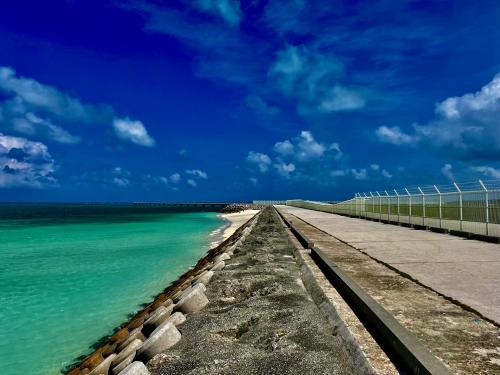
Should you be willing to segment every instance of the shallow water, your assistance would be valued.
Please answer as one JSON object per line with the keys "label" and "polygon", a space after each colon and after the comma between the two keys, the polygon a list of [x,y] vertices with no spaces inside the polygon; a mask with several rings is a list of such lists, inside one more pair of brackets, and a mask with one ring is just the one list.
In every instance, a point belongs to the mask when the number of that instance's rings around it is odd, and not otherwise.
{"label": "shallow water", "polygon": [[198,260],[207,251],[212,238],[208,235],[224,223],[215,213],[173,213],[160,209],[139,208],[131,206],[8,206],[0,205],[0,375],[32,374],[56,374],[78,356],[91,352],[90,346],[125,320],[127,316],[140,308],[140,304],[149,301]]}

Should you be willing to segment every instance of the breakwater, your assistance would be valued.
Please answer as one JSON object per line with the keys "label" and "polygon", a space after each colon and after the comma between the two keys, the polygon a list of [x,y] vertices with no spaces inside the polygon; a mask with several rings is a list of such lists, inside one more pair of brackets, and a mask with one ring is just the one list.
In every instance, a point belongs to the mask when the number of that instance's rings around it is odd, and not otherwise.
{"label": "breakwater", "polygon": [[257,216],[251,219],[242,226],[231,236],[215,248],[211,249],[206,256],[199,261],[194,268],[188,271],[143,309],[127,322],[119,327],[97,350],[85,358],[76,366],[66,373],[72,375],[87,374],[148,374],[144,363],[180,340],[181,335],[176,326],[186,320],[186,315],[202,308],[208,303],[205,293],[205,286],[210,280],[214,273],[225,267],[224,261],[232,256],[235,249],[243,242],[257,220]]}

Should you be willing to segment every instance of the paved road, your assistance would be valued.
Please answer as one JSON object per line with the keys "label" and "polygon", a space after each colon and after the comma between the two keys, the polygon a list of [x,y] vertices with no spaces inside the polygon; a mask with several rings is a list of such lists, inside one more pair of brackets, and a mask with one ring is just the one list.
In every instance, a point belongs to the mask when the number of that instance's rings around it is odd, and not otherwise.
{"label": "paved road", "polygon": [[409,275],[423,284],[444,295],[452,298],[476,310],[486,317],[500,324],[500,245],[473,240],[469,240],[454,236],[375,222],[305,209],[286,206],[278,206],[281,208],[348,244],[393,267]]}

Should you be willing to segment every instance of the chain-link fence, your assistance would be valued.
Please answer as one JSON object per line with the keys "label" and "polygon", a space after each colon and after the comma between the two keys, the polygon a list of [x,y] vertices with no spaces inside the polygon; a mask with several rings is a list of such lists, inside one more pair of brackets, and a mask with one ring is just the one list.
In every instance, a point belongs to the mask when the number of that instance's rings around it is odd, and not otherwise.
{"label": "chain-link fence", "polygon": [[474,182],[462,183],[455,183],[451,185],[436,185],[370,192],[366,193],[357,193],[354,198],[336,204],[299,200],[287,200],[287,205],[364,218],[377,219],[383,221],[451,230],[496,237],[500,237],[500,180],[486,181],[479,180]]}

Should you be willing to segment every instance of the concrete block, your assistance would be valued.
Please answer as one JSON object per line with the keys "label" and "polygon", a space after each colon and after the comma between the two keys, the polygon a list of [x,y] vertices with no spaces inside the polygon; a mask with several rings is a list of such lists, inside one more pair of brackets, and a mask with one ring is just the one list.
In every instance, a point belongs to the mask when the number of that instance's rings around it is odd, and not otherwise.
{"label": "concrete block", "polygon": [[142,345],[143,341],[139,339],[134,339],[131,343],[118,353],[117,352],[117,356],[113,359],[112,364],[113,367],[120,363],[121,362],[126,358],[135,353],[140,346]]}
{"label": "concrete block", "polygon": [[150,373],[144,363],[138,361],[134,361],[136,362],[133,362],[118,374],[120,375],[150,375]]}
{"label": "concrete block", "polygon": [[118,344],[117,349],[118,352],[130,344],[133,340],[138,339],[144,341],[146,338],[142,332],[143,325],[142,327],[142,325],[130,332],[128,336],[122,341]]}
{"label": "concrete block", "polygon": [[167,320],[166,322],[169,322],[177,326],[185,322],[186,320],[186,319],[185,315],[180,312],[174,312]]}
{"label": "concrete block", "polygon": [[172,299],[169,298],[163,302],[162,305],[163,306],[168,308],[169,306],[173,304],[173,303]]}
{"label": "concrete block", "polygon": [[198,288],[194,288],[178,302],[175,306],[175,311],[180,311],[185,314],[193,312],[198,311],[205,307],[209,302],[203,291],[201,287],[196,287]]}
{"label": "concrete block", "polygon": [[89,375],[108,375],[109,369],[111,365],[112,362],[116,356],[116,354],[111,354],[111,355],[107,357],[97,366],[92,370],[89,373]]}
{"label": "concrete block", "polygon": [[157,330],[144,342],[137,352],[137,358],[142,361],[146,362],[152,358],[156,355],[166,350],[176,344],[181,338],[181,333],[177,329],[173,323],[167,323]]}
{"label": "concrete block", "polygon": [[171,296],[171,298],[174,302],[183,294],[185,290],[189,288],[190,286],[191,281],[190,280],[188,285],[188,283],[185,283],[179,286],[177,291]]}
{"label": "concrete block", "polygon": [[215,264],[216,263],[220,262],[218,261],[223,261],[231,259],[230,258],[230,257],[227,253],[223,253],[219,255],[214,259]]}
{"label": "concrete block", "polygon": [[167,320],[173,311],[174,305],[170,305],[169,307],[160,306],[159,308],[154,311],[144,323],[143,331],[146,335],[153,331],[157,327],[166,320]]}
{"label": "concrete block", "polygon": [[[189,288],[184,291],[175,301],[177,303],[190,293],[196,288],[198,288],[202,290],[204,293],[206,290],[206,288],[204,284],[202,283],[196,283],[196,284]],[[174,308],[176,307],[174,306],[173,306]]]}
{"label": "concrete block", "polygon": [[123,370],[130,364],[132,363],[135,357],[136,352],[134,351],[132,354],[127,357],[114,367],[113,367],[111,371],[112,375],[117,375]]}
{"label": "concrete block", "polygon": [[211,271],[215,272],[216,271],[223,269],[225,266],[225,262],[223,261],[221,261],[219,262],[212,267]]}
{"label": "concrete block", "polygon": [[202,276],[197,280],[197,283],[202,283],[205,285],[207,285],[210,281],[214,274],[214,272],[212,271],[205,271]]}

